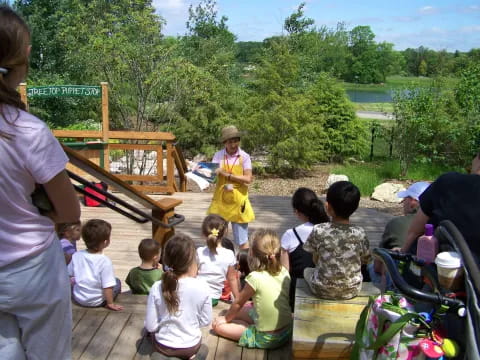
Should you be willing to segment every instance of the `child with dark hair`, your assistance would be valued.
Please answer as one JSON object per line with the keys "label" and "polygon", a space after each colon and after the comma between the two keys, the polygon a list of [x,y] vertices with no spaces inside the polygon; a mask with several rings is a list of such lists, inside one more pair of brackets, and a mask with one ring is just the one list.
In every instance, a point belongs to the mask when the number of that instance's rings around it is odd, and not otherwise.
{"label": "child with dark hair", "polygon": [[[251,271],[246,278],[246,284],[239,296],[230,307],[225,316],[219,316],[214,320],[213,329],[218,335],[238,341],[239,345],[245,347],[271,349],[279,347],[289,341],[292,331],[292,318],[288,298],[290,279],[288,271],[283,267],[280,261],[280,243],[277,235],[274,231],[266,229],[259,229],[254,232],[249,240],[248,264]],[[253,298],[253,308],[251,303],[247,303],[250,298]]]}
{"label": "child with dark hair", "polygon": [[102,252],[110,243],[111,227],[110,223],[100,219],[90,219],[82,228],[82,238],[86,245],[87,249],[75,252],[69,265],[68,270],[70,276],[75,278],[72,294],[73,299],[80,305],[88,307],[95,307],[104,306],[109,309],[116,311],[123,310],[123,307],[114,303],[114,299],[121,292],[121,285],[119,279],[115,278],[111,260]]}
{"label": "child with dark hair", "polygon": [[67,266],[70,263],[72,256],[77,250],[76,243],[80,239],[81,235],[81,221],[71,223],[64,223],[56,224],[55,228],[59,239],[61,244]]}
{"label": "child with dark hair", "polygon": [[234,252],[222,246],[222,240],[227,232],[228,224],[220,215],[212,214],[206,217],[202,224],[202,235],[206,238],[207,246],[199,247],[197,251],[199,262],[199,268],[198,277],[207,283],[209,288],[213,306],[216,306],[221,296],[225,280],[228,280],[232,292],[234,297],[238,297],[239,291],[238,279],[235,268],[236,260]]}
{"label": "child with dark hair", "polygon": [[244,288],[246,282],[245,281],[246,276],[250,273],[250,269],[248,263],[248,249],[240,249],[238,253],[237,254],[237,263],[236,268],[239,275],[239,282],[240,290]]}
{"label": "child with dark hair", "polygon": [[362,264],[366,264],[370,261],[369,242],[363,228],[350,224],[349,218],[358,207],[360,199],[360,191],[355,185],[347,181],[340,181],[331,185],[327,191],[326,206],[327,214],[331,216],[331,223],[324,223],[315,225],[304,246],[305,250],[312,253],[316,268],[305,268],[304,273],[305,280],[314,294],[324,299],[349,299],[357,296],[361,288],[363,278],[361,271]]}
{"label": "child with dark hair", "polygon": [[204,282],[196,278],[198,269],[195,245],[192,239],[186,235],[177,234],[168,240],[164,247],[163,254],[163,262],[164,272],[162,280],[154,283],[150,291],[148,298],[145,325],[146,330],[151,333],[154,347],[158,353],[151,356],[152,359],[161,358],[160,354],[165,356],[185,359],[194,358],[204,358],[208,350],[201,342],[201,328],[210,325],[212,312],[211,300],[208,289]]}
{"label": "child with dark hair", "polygon": [[146,238],[141,241],[138,247],[138,252],[141,259],[141,265],[131,269],[127,275],[126,282],[130,288],[133,294],[148,295],[151,287],[155,282],[160,280],[163,273],[161,269],[158,268],[160,257],[160,251],[161,247],[158,242],[150,238]]}
{"label": "child with dark hair", "polygon": [[291,277],[290,302],[293,310],[296,282],[296,278],[303,278],[303,272],[306,267],[314,267],[312,254],[304,250],[303,246],[306,240],[312,231],[315,224],[330,222],[323,203],[311,189],[303,187],[299,187],[294,193],[292,199],[292,205],[295,214],[302,224],[286,231],[281,239],[281,257],[282,265],[288,269]]}

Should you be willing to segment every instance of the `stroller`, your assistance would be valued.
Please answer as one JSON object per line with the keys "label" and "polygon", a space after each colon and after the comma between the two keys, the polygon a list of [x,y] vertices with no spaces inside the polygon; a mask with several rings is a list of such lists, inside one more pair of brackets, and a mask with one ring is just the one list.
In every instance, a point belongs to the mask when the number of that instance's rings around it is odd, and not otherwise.
{"label": "stroller", "polygon": [[[455,355],[447,358],[454,359],[480,360],[480,305],[479,301],[480,289],[480,270],[462,235],[451,221],[446,220],[441,222],[435,231],[435,235],[441,243],[448,243],[462,258],[465,276],[465,293],[461,294],[442,293],[438,285],[435,265],[427,265],[421,260],[410,254],[401,254],[397,252],[381,248],[373,249],[374,256],[383,262],[395,288],[395,292],[414,304],[414,311],[423,314],[433,314],[434,319],[432,323],[439,324],[448,333],[448,338],[454,340],[459,348]],[[421,277],[415,277],[408,269],[417,267],[421,267]],[[426,279],[425,283],[418,279]]]}

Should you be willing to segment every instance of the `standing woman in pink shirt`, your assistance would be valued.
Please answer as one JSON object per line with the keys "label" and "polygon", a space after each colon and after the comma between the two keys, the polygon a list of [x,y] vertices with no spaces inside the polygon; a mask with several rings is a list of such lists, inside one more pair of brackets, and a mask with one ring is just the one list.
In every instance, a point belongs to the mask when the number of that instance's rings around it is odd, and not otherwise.
{"label": "standing woman in pink shirt", "polygon": [[[0,205],[0,359],[60,359],[71,359],[71,315],[70,286],[62,250],[54,228],[54,223],[79,222],[80,209],[76,194],[65,170],[68,160],[59,143],[43,121],[28,113],[16,89],[19,84],[27,76],[30,47],[30,32],[24,21],[7,6],[0,6]],[[31,195],[37,184],[42,185],[51,203],[51,210],[44,217],[33,203]]]}

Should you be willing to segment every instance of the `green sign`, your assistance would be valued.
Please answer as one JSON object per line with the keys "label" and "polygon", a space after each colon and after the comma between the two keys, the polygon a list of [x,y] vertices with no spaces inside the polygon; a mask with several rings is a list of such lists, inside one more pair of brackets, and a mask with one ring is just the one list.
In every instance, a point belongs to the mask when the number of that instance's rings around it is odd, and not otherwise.
{"label": "green sign", "polygon": [[58,85],[53,86],[45,86],[27,87],[27,97],[31,98],[40,97],[101,97],[101,86],[94,86],[72,85]]}

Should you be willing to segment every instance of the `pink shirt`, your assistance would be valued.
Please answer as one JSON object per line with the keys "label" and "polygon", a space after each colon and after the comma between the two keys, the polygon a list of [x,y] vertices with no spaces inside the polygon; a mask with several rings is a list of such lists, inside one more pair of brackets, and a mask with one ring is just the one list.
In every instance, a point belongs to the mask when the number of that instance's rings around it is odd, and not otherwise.
{"label": "pink shirt", "polygon": [[225,158],[226,157],[228,165],[232,167],[234,163],[238,164],[239,163],[237,159],[239,155],[242,159],[243,163],[243,169],[246,170],[251,170],[252,168],[251,159],[249,155],[244,151],[239,148],[237,152],[235,154],[231,155],[228,154],[225,149],[219,150],[221,151],[216,152],[212,160],[213,163],[217,163],[221,164],[222,162]]}
{"label": "pink shirt", "polygon": [[58,141],[53,135],[45,123],[29,113],[22,111],[10,106],[0,105],[6,118],[5,120],[0,112],[0,131],[13,135],[11,141],[0,136],[0,268],[23,258],[37,254],[47,248],[56,237],[53,222],[45,216],[40,215],[38,209],[32,204],[31,195],[35,187],[35,183],[43,184],[49,181],[65,168],[68,159]]}

